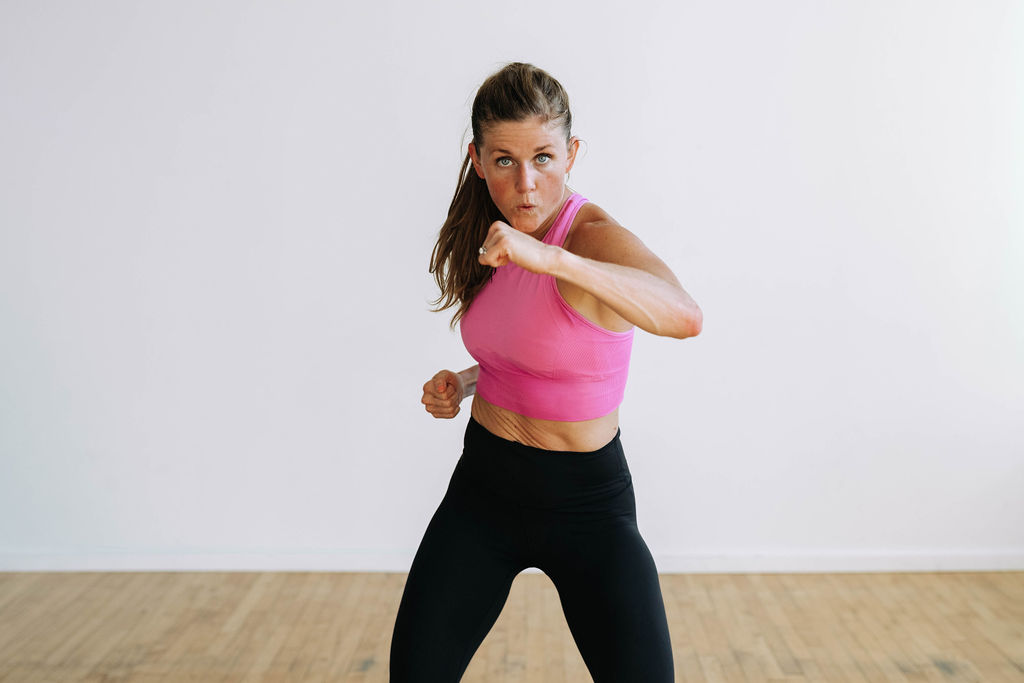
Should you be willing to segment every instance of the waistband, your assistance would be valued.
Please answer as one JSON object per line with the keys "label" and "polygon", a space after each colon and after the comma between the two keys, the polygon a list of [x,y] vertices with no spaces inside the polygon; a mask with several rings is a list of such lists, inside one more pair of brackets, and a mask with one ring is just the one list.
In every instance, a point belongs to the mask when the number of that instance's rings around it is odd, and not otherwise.
{"label": "waistband", "polygon": [[631,484],[631,477],[621,442],[621,430],[602,448],[588,452],[547,450],[526,445],[497,436],[470,417],[466,428],[463,452],[456,469],[492,494],[525,507],[549,508],[574,506],[615,496]]}

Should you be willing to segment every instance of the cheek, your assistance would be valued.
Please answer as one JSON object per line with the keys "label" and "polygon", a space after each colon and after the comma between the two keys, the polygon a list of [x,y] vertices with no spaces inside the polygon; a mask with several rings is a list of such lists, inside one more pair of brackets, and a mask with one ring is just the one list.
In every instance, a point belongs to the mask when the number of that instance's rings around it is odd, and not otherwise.
{"label": "cheek", "polygon": [[487,180],[488,187],[492,194],[503,194],[514,190],[515,180],[507,174],[497,173],[493,173]]}
{"label": "cheek", "polygon": [[567,171],[567,163],[552,163],[544,167],[542,171],[543,175],[550,177],[560,178],[564,176]]}
{"label": "cheek", "polygon": [[510,194],[514,194],[514,187],[504,178],[499,174],[495,175],[493,174],[486,178],[486,182],[487,188],[493,202],[499,206],[509,201],[508,198]]}
{"label": "cheek", "polygon": [[564,182],[566,171],[564,166],[557,167],[553,167],[545,168],[541,175],[545,184],[552,185],[558,185]]}

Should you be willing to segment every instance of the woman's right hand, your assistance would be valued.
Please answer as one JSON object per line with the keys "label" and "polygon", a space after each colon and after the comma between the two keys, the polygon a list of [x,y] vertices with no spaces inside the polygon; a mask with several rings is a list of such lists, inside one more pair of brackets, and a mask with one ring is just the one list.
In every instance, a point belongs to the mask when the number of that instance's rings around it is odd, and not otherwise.
{"label": "woman's right hand", "polygon": [[428,412],[436,418],[445,418],[449,419],[454,417],[460,412],[460,404],[464,396],[465,391],[461,377],[455,372],[448,370],[441,370],[424,384],[422,402]]}

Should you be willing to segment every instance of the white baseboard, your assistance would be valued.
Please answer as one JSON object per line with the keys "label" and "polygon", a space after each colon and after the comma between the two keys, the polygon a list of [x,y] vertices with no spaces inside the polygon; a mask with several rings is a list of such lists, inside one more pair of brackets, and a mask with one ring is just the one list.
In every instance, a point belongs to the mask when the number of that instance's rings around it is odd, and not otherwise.
{"label": "white baseboard", "polygon": [[942,549],[930,551],[911,551],[889,550],[865,551],[771,552],[741,551],[733,553],[712,552],[672,555],[654,555],[659,573],[823,573],[894,572],[1016,571],[1024,571],[1024,551],[984,550],[954,550]]}
{"label": "white baseboard", "polygon": [[[387,551],[367,549],[346,551],[266,552],[153,551],[147,552],[110,550],[73,552],[44,551],[30,552],[0,552],[0,572],[77,571],[326,571],[349,572],[407,572],[413,558],[413,551]],[[896,550],[815,552],[770,552],[740,551],[725,553],[718,551],[653,555],[659,573],[818,573],[994,571],[1024,571],[1024,551],[984,550],[940,550],[930,551],[900,551]],[[541,573],[537,568],[528,568],[525,573]]]}

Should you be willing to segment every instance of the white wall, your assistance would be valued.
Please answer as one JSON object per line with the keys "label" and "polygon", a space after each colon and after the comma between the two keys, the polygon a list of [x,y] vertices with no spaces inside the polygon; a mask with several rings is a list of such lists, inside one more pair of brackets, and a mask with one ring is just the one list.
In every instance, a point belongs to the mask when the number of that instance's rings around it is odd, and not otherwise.
{"label": "white wall", "polygon": [[0,569],[321,569],[405,571],[458,458],[468,408],[451,423],[432,420],[419,403],[421,384],[438,369],[472,364],[446,314],[430,314],[429,252],[453,191],[475,88],[507,60],[530,61],[551,71],[569,90],[585,151],[572,174],[572,186],[611,212],[668,262],[705,311],[704,333],[685,342],[638,333],[622,420],[623,440],[634,477],[640,527],[662,571],[1024,569],[1024,48],[1024,5],[1006,1],[694,2],[438,3],[48,2],[21,0],[0,5]]}

